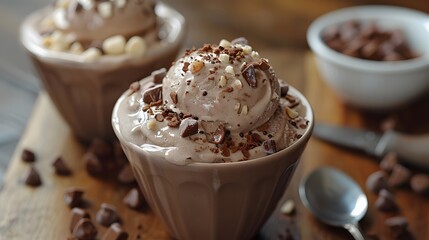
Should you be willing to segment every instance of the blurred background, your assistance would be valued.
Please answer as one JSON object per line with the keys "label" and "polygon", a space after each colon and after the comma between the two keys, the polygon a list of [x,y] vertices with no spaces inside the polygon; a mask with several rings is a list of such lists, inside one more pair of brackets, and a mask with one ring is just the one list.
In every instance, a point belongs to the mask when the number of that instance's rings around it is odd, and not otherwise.
{"label": "blurred background", "polygon": [[[321,0],[317,1],[309,0],[264,0],[218,0],[214,1],[202,0],[164,0],[182,13],[187,19],[189,28],[185,48],[202,45],[204,43],[217,43],[222,38],[231,39],[244,35],[261,54],[265,51],[275,52],[280,49],[289,49],[303,55],[308,51],[306,39],[306,31],[311,21],[323,14],[336,9],[350,6],[363,5],[386,4],[407,7],[429,13],[429,6],[427,0],[386,0],[382,1],[360,0]],[[41,88],[37,78],[23,51],[19,42],[19,26],[24,17],[34,10],[50,4],[53,0],[0,0],[0,182],[16,145],[25,128],[32,111],[33,105]],[[284,65],[293,66],[288,63],[276,62],[276,66]],[[282,77],[287,79],[287,70]]]}

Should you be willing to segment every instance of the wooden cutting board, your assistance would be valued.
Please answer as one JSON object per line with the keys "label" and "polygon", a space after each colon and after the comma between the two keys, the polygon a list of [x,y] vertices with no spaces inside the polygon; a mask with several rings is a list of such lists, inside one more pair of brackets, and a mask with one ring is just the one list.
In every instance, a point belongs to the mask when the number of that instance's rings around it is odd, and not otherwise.
{"label": "wooden cutting board", "polygon": [[[0,191],[0,240],[19,239],[67,239],[69,235],[70,210],[65,204],[63,198],[64,190],[72,186],[79,186],[85,188],[85,198],[89,203],[88,209],[93,217],[103,202],[115,205],[123,220],[123,227],[130,235],[130,239],[169,239],[164,227],[157,217],[150,211],[138,212],[128,209],[121,201],[130,187],[111,181],[106,182],[89,176],[80,160],[85,151],[85,147],[77,142],[45,93],[41,93],[36,103],[32,117],[12,159]],[[334,166],[348,173],[364,188],[366,177],[378,169],[377,163],[369,157],[329,145],[314,139],[311,139],[291,183],[282,201],[291,198],[295,203],[295,212],[293,216],[284,216],[277,210],[261,231],[259,239],[277,239],[290,233],[297,239],[353,239],[344,230],[324,225],[315,219],[300,203],[297,192],[297,186],[302,177],[319,166]],[[314,64],[313,58],[310,54],[306,56],[305,66],[306,78],[301,84],[313,107],[317,121],[374,129],[378,129],[382,121],[390,115],[398,119],[398,129],[410,132],[429,132],[429,117],[424,113],[418,120],[414,119],[417,113],[427,112],[428,97],[421,99],[406,109],[383,113],[369,113],[345,106],[320,78]],[[383,221],[390,216],[402,215],[408,219],[410,229],[416,239],[429,239],[429,199],[421,196],[406,188],[393,190],[402,211],[391,214],[382,213],[375,209],[374,204],[376,198],[374,194],[367,192],[370,205],[368,213],[361,224],[364,230],[377,234],[382,239],[391,239],[390,233]],[[43,185],[37,188],[28,187],[24,183],[24,176],[30,166],[19,159],[23,148],[30,148],[36,153],[38,159],[34,165],[41,174]],[[61,155],[73,170],[73,175],[68,177],[60,177],[54,174],[51,161]],[[106,228],[97,225],[101,237]]]}

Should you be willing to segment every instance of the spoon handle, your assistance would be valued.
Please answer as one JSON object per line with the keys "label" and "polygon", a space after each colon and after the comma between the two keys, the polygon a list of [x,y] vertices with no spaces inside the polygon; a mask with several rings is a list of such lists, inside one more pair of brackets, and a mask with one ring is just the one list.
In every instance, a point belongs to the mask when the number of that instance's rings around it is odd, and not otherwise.
{"label": "spoon handle", "polygon": [[351,224],[346,224],[345,223],[344,228],[347,229],[354,238],[356,240],[365,240],[365,239],[357,223],[349,223]]}

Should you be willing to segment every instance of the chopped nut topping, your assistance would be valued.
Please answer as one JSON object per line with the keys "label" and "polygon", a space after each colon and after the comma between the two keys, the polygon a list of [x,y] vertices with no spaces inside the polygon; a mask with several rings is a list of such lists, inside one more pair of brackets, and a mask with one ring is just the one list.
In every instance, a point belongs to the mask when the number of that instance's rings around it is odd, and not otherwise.
{"label": "chopped nut topping", "polygon": [[81,54],[83,51],[83,47],[79,42],[75,42],[71,44],[69,51],[72,53],[77,54]]}
{"label": "chopped nut topping", "polygon": [[299,113],[293,109],[292,109],[288,107],[286,107],[285,110],[288,116],[293,119],[299,116]]}
{"label": "chopped nut topping", "polygon": [[238,79],[237,78],[234,82],[234,84],[237,88],[238,89],[242,89],[243,87],[242,82]]}
{"label": "chopped nut topping", "polygon": [[124,53],[125,49],[126,40],[124,36],[120,35],[115,35],[104,40],[102,44],[102,48],[104,52],[105,53],[109,55],[118,55]]}
{"label": "chopped nut topping", "polygon": [[222,75],[220,78],[219,82],[219,86],[222,88],[226,86],[227,82],[227,81],[226,77]]}
{"label": "chopped nut topping", "polygon": [[221,63],[227,64],[229,61],[229,55],[227,54],[220,54],[219,59]]}
{"label": "chopped nut topping", "polygon": [[59,9],[55,9],[53,13],[53,19],[55,26],[59,29],[66,29],[69,27],[69,23],[66,17],[66,10],[61,8],[57,8]]}
{"label": "chopped nut topping", "polygon": [[118,8],[123,8],[126,4],[126,0],[115,0],[115,6]]}
{"label": "chopped nut topping", "polygon": [[164,116],[161,114],[156,114],[155,117],[156,121],[161,122],[165,121],[164,120]]}
{"label": "chopped nut topping", "polygon": [[243,53],[247,55],[252,53],[252,47],[248,45],[246,45],[241,49],[243,49]]}
{"label": "chopped nut topping", "polygon": [[222,48],[227,48],[231,46],[231,43],[228,41],[224,39],[222,39],[219,44],[219,46],[224,47]]}
{"label": "chopped nut topping", "polygon": [[225,68],[225,72],[233,75],[235,74],[233,67],[230,65],[229,65]]}
{"label": "chopped nut topping", "polygon": [[245,115],[249,114],[248,113],[248,109],[249,110],[247,105],[244,105],[241,110],[241,113]]}
{"label": "chopped nut topping", "polygon": [[137,80],[136,82],[131,83],[129,87],[129,88],[133,93],[139,90],[140,88],[140,84]]}
{"label": "chopped nut topping", "polygon": [[184,62],[183,66],[182,71],[186,73],[189,69],[189,67],[190,63],[188,62]]}
{"label": "chopped nut topping", "polygon": [[286,201],[282,204],[282,205],[280,209],[281,212],[286,215],[290,215],[293,214],[295,207],[294,201],[290,199]]}
{"label": "chopped nut topping", "polygon": [[112,4],[109,2],[101,2],[103,3],[99,3],[97,8],[99,13],[101,17],[106,18],[110,18],[112,15]]}
{"label": "chopped nut topping", "polygon": [[219,125],[215,132],[214,133],[213,138],[213,142],[216,144],[220,144],[224,143],[225,139],[225,129],[223,125]]}
{"label": "chopped nut topping", "polygon": [[191,68],[191,73],[194,73],[192,74],[199,72],[204,66],[205,65],[204,62],[200,61],[194,61],[193,63],[192,61]]}
{"label": "chopped nut topping", "polygon": [[129,54],[131,54],[135,56],[140,56],[144,54],[147,50],[147,44],[144,38],[138,36],[134,36],[130,38],[125,45],[125,52]]}
{"label": "chopped nut topping", "polygon": [[170,92],[170,97],[173,103],[176,104],[177,104],[178,101],[177,94],[176,92]]}
{"label": "chopped nut topping", "polygon": [[81,54],[82,57],[85,62],[89,62],[97,60],[102,54],[100,50],[97,48],[92,47],[88,49]]}
{"label": "chopped nut topping", "polygon": [[157,121],[155,119],[151,119],[147,121],[147,128],[150,130],[154,130],[156,129],[156,125]]}
{"label": "chopped nut topping", "polygon": [[241,103],[237,102],[234,107],[234,110],[237,111],[238,114],[242,113],[241,112]]}
{"label": "chopped nut topping", "polygon": [[260,58],[260,56],[258,52],[256,51],[252,51],[251,56],[254,58]]}
{"label": "chopped nut topping", "polygon": [[265,140],[262,144],[266,153],[269,155],[274,153],[277,152],[276,142],[272,139],[267,139],[269,140]]}

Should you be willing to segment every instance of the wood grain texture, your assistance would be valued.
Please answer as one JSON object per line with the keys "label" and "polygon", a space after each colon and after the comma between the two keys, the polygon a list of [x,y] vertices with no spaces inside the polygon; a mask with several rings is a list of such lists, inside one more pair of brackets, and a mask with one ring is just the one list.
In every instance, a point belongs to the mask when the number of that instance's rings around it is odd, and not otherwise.
{"label": "wood grain texture", "polygon": [[[5,177],[5,181],[0,192],[0,240],[19,239],[66,239],[70,234],[68,229],[70,218],[70,211],[63,201],[64,190],[71,186],[80,186],[86,190],[85,197],[89,203],[88,209],[93,218],[101,203],[106,202],[116,206],[123,220],[123,226],[130,234],[130,239],[136,239],[138,234],[144,239],[169,239],[162,222],[149,211],[136,212],[129,209],[122,203],[122,199],[129,188],[110,180],[106,182],[89,176],[84,169],[81,157],[85,151],[85,147],[76,141],[48,98],[45,94],[41,94],[35,106],[31,120],[17,148]],[[297,239],[352,239],[345,230],[322,224],[307,211],[300,202],[297,191],[299,181],[311,171],[320,166],[332,166],[343,170],[355,179],[365,190],[369,199],[369,211],[361,223],[364,230],[375,233],[382,239],[391,239],[391,235],[384,223],[385,218],[395,215],[403,215],[409,220],[410,229],[416,239],[426,239],[429,235],[429,199],[418,195],[406,188],[393,190],[402,211],[394,214],[381,213],[374,208],[375,195],[366,191],[364,187],[367,176],[378,169],[377,161],[367,156],[330,145],[315,139],[311,139],[291,183],[282,200],[293,199],[296,205],[295,214],[291,217],[282,216],[277,209],[261,231],[258,239],[278,239],[287,232]],[[280,78],[284,79],[305,93],[313,107],[317,121],[357,127],[366,127],[377,131],[384,118],[393,116],[398,119],[398,128],[406,132],[429,132],[427,107],[429,103],[429,96],[423,97],[408,107],[398,110],[382,113],[370,113],[344,105],[318,75],[311,55],[304,55],[299,51],[266,48],[261,50],[274,66]],[[43,185],[38,188],[24,186],[24,175],[30,166],[20,160],[20,154],[24,146],[33,149],[37,154],[38,159],[35,166],[42,176]],[[60,154],[75,173],[70,177],[60,177],[55,175],[51,163]],[[97,224],[101,236],[106,229]],[[419,119],[415,119],[416,113],[421,113]]]}

